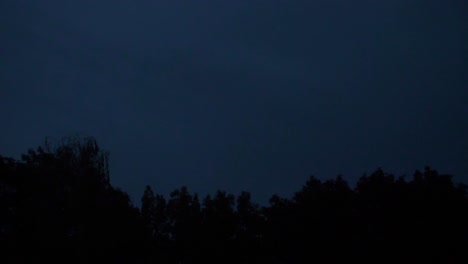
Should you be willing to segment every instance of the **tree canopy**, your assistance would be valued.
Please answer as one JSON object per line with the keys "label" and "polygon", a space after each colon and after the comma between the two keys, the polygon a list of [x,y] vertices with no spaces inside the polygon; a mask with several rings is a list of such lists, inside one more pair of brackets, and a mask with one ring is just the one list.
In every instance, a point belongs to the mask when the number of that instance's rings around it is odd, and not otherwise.
{"label": "tree canopy", "polygon": [[127,193],[111,186],[107,153],[101,150],[94,138],[69,138],[52,147],[49,141],[36,149],[31,149],[18,160],[0,156],[0,246],[2,263],[42,262],[60,260],[73,263],[87,263],[97,261],[109,263],[305,263],[336,263],[348,261],[393,263],[400,262],[462,263],[468,239],[468,201],[466,185],[453,183],[452,177],[428,167],[414,173],[412,178],[396,177],[379,168],[371,174],[362,176],[354,187],[349,186],[342,176],[323,181],[313,176],[290,199],[272,195],[269,205],[261,206],[251,201],[251,193],[243,192],[236,196],[221,190],[201,198],[184,186],[175,190],[167,197],[157,193],[149,185],[144,189],[140,208],[132,204]]}

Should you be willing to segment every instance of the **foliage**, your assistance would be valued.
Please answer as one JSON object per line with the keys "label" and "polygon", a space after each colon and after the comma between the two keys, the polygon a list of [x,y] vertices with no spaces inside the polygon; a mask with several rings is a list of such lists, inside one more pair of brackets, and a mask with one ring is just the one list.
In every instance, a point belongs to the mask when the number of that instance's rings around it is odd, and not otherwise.
{"label": "foliage", "polygon": [[464,248],[468,243],[468,202],[466,185],[453,183],[450,175],[442,174],[428,167],[422,171],[416,171],[412,179],[391,175],[379,168],[368,176],[364,174],[353,189],[341,176],[323,182],[312,176],[290,200],[273,195],[268,206],[260,206],[252,202],[250,193],[244,191],[238,196],[221,191],[200,200],[197,194],[191,194],[186,186],[172,192],[168,198],[154,192],[150,185],[145,188],[139,209],[132,205],[128,195],[110,184],[107,153],[103,152],[93,138],[69,138],[54,147],[48,142],[22,156],[21,161],[0,156],[0,245],[3,263],[40,262],[62,260],[73,263],[86,263],[97,261],[110,263],[334,263],[354,261],[363,262],[404,262],[461,263],[464,258]]}

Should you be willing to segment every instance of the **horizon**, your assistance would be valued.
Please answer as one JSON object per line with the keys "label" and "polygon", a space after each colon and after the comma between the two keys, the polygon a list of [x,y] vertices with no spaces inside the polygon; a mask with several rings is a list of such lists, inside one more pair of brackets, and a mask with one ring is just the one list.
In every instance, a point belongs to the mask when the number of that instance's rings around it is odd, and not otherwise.
{"label": "horizon", "polygon": [[102,148],[110,152],[111,178],[113,185],[129,193],[136,205],[148,183],[156,192],[166,194],[183,185],[200,194],[222,189],[237,194],[244,190],[252,192],[254,202],[263,203],[273,194],[289,197],[313,174],[323,181],[342,174],[351,186],[364,173],[370,173],[379,167],[398,176],[429,166],[454,176],[454,182],[468,182],[468,74],[467,2],[462,0],[443,1],[431,0],[378,2],[365,0],[351,1],[279,1],[153,1],[143,0],[127,2],[122,0],[82,1],[45,0],[41,1],[1,1],[0,14],[3,26],[0,32],[0,117],[3,121],[0,133],[0,154],[17,157],[31,148],[37,147],[48,137],[57,139],[78,134],[94,136]]}

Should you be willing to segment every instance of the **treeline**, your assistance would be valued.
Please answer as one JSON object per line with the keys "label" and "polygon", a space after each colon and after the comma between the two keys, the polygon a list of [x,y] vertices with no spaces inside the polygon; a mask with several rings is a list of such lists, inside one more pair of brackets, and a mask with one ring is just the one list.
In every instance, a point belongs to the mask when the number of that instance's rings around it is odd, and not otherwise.
{"label": "treeline", "polygon": [[222,191],[203,197],[193,194],[185,187],[175,190],[167,198],[154,192],[148,185],[143,192],[140,209],[132,204],[128,195],[110,185],[107,157],[93,138],[65,140],[54,147],[48,143],[23,155],[20,161],[0,156],[0,262],[5,263],[25,263],[58,261],[72,263],[200,263],[341,263],[351,261],[389,263],[464,263],[468,241],[468,207],[467,186],[454,184],[451,176],[426,167],[423,171],[416,171],[411,179],[395,176],[378,169],[370,175],[361,177],[353,189],[341,176],[324,182],[312,176],[290,200],[273,194],[267,207],[252,203],[249,192],[243,192],[237,196]]}

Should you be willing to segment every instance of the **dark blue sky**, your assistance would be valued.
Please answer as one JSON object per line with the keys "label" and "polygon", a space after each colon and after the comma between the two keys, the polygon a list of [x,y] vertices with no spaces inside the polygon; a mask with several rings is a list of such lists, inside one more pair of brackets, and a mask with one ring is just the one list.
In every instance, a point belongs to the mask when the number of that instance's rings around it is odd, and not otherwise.
{"label": "dark blue sky", "polygon": [[31,147],[39,146],[47,136],[54,139],[77,134],[94,136],[110,154],[112,182],[130,193],[137,204],[146,183],[165,194],[182,185],[202,194],[221,188],[235,193],[249,189],[256,201],[265,202],[273,192],[287,196],[298,190],[311,173],[323,179],[342,173],[350,182],[381,165],[388,172],[412,174],[415,169],[428,165],[466,181],[468,177],[468,5],[465,0],[395,0],[391,1],[303,0],[212,0],[208,1],[96,0],[0,0],[0,154],[17,157]]}

